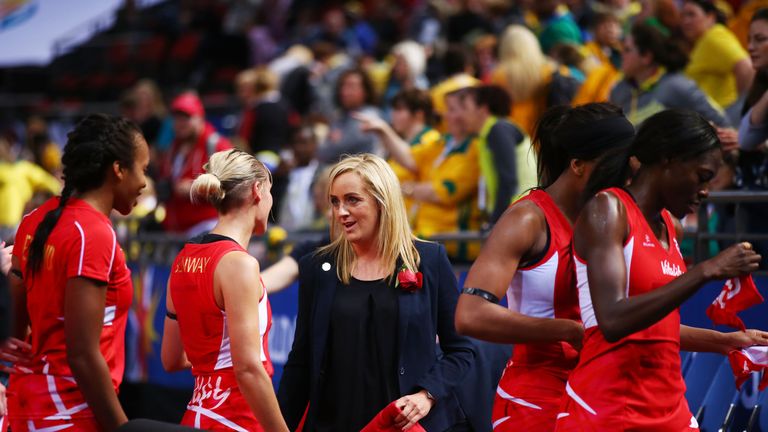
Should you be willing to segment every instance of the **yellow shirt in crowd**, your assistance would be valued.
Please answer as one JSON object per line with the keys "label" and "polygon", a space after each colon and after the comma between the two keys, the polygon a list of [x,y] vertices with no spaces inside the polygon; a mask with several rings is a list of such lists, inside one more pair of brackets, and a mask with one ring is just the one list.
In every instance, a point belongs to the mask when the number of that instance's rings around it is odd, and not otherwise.
{"label": "yellow shirt in crowd", "polygon": [[738,100],[738,92],[735,77],[733,73],[734,66],[743,59],[748,58],[748,54],[731,31],[721,24],[714,24],[696,43],[690,55],[690,59],[684,74],[695,81],[704,93],[716,102],[723,108],[726,108]]}
{"label": "yellow shirt in crowd", "polygon": [[[436,130],[430,127],[425,127],[409,144],[411,145],[412,149],[418,146],[427,146],[442,142],[441,141],[441,134]],[[387,160],[401,184],[408,181],[419,181],[417,176],[392,159]],[[415,210],[413,200],[407,197],[404,197],[404,201],[411,225],[414,225]]]}
{"label": "yellow shirt in crowd", "polygon": [[[471,137],[456,143],[450,135],[446,135],[443,139],[421,144],[412,148],[412,153],[416,163],[420,168],[417,181],[431,183],[440,201],[439,203],[423,202],[416,204],[415,219],[412,227],[415,234],[420,237],[427,238],[436,234],[479,230],[481,218],[477,203],[478,180],[480,175],[477,140]],[[445,242],[448,254],[453,258],[468,260],[476,257],[479,252],[479,243]]]}
{"label": "yellow shirt in crowd", "polygon": [[24,214],[25,206],[32,198],[35,192],[43,191],[52,194],[59,194],[62,186],[58,180],[42,168],[35,164],[27,161],[19,161],[12,163],[0,162],[0,204],[0,226],[12,227],[18,225]]}

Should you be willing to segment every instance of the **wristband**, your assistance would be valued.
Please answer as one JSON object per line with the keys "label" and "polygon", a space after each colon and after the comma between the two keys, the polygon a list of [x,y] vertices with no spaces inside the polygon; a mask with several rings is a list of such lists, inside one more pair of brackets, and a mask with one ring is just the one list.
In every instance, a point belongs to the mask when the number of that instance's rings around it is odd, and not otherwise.
{"label": "wristband", "polygon": [[497,304],[500,302],[500,299],[495,295],[487,291],[477,288],[473,288],[470,287],[462,289],[462,293],[465,294],[476,295],[492,303]]}

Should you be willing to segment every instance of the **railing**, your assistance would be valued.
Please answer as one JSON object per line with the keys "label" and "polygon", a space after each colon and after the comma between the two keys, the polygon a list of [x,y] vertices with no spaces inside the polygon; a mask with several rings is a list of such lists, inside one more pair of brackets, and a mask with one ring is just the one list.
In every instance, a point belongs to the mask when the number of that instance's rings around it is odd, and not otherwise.
{"label": "railing", "polygon": [[[722,191],[718,192],[712,192],[699,209],[697,228],[695,232],[685,232],[686,238],[691,238],[695,241],[694,261],[699,262],[709,257],[709,240],[728,243],[742,241],[759,242],[768,242],[768,216],[763,222],[765,228],[761,231],[750,231],[748,224],[749,219],[757,217],[755,206],[764,204],[768,210],[768,191]],[[711,216],[708,209],[708,204],[713,204],[720,207],[733,205],[733,228],[727,231],[709,232],[708,228]],[[768,257],[763,257],[763,263],[758,274],[763,275],[768,274],[765,264]]]}
{"label": "railing", "polygon": [[[697,227],[695,231],[685,231],[685,238],[693,240],[694,244],[693,262],[699,262],[710,257],[708,244],[711,240],[728,243],[742,241],[759,242],[763,241],[768,242],[768,217],[765,221],[765,232],[748,231],[747,220],[754,211],[749,205],[765,204],[768,209],[768,192],[746,191],[724,191],[722,192],[712,192],[699,209]],[[156,232],[127,235],[127,229],[122,236],[126,248],[134,259],[153,259],[168,264],[188,238],[179,234]],[[708,228],[711,216],[708,210],[708,204],[713,204],[718,206],[733,205],[733,229],[728,231],[709,232]],[[436,235],[429,239],[441,243],[451,241],[483,242],[489,232],[463,231]],[[297,243],[302,241],[319,239],[324,234],[320,232],[298,232],[296,233],[287,233],[287,237],[278,244],[270,245],[275,248]],[[266,238],[256,236],[251,243],[267,243]],[[763,275],[768,274],[768,269],[758,272]]]}

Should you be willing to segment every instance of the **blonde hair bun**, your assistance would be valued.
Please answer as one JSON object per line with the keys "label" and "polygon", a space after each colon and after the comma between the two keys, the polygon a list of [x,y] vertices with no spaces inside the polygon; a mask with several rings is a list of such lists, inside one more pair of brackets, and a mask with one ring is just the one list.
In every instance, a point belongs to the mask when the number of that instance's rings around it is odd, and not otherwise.
{"label": "blonde hair bun", "polygon": [[222,202],[226,195],[221,182],[217,176],[211,173],[203,173],[195,179],[191,187],[190,193],[190,197],[193,203],[199,204],[197,203],[207,202],[215,206]]}

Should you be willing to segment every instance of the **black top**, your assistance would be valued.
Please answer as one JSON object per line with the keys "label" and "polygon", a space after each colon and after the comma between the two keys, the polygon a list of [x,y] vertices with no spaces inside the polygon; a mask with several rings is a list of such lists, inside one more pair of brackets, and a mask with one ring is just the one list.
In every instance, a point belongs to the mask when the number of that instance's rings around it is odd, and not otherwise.
{"label": "black top", "polygon": [[399,386],[397,378],[397,340],[398,306],[397,289],[387,284],[386,279],[371,281],[361,281],[353,278],[348,285],[339,284],[332,305],[325,370],[326,377],[321,384],[321,405],[318,411],[317,431],[343,431],[358,432],[384,407],[399,397]]}

